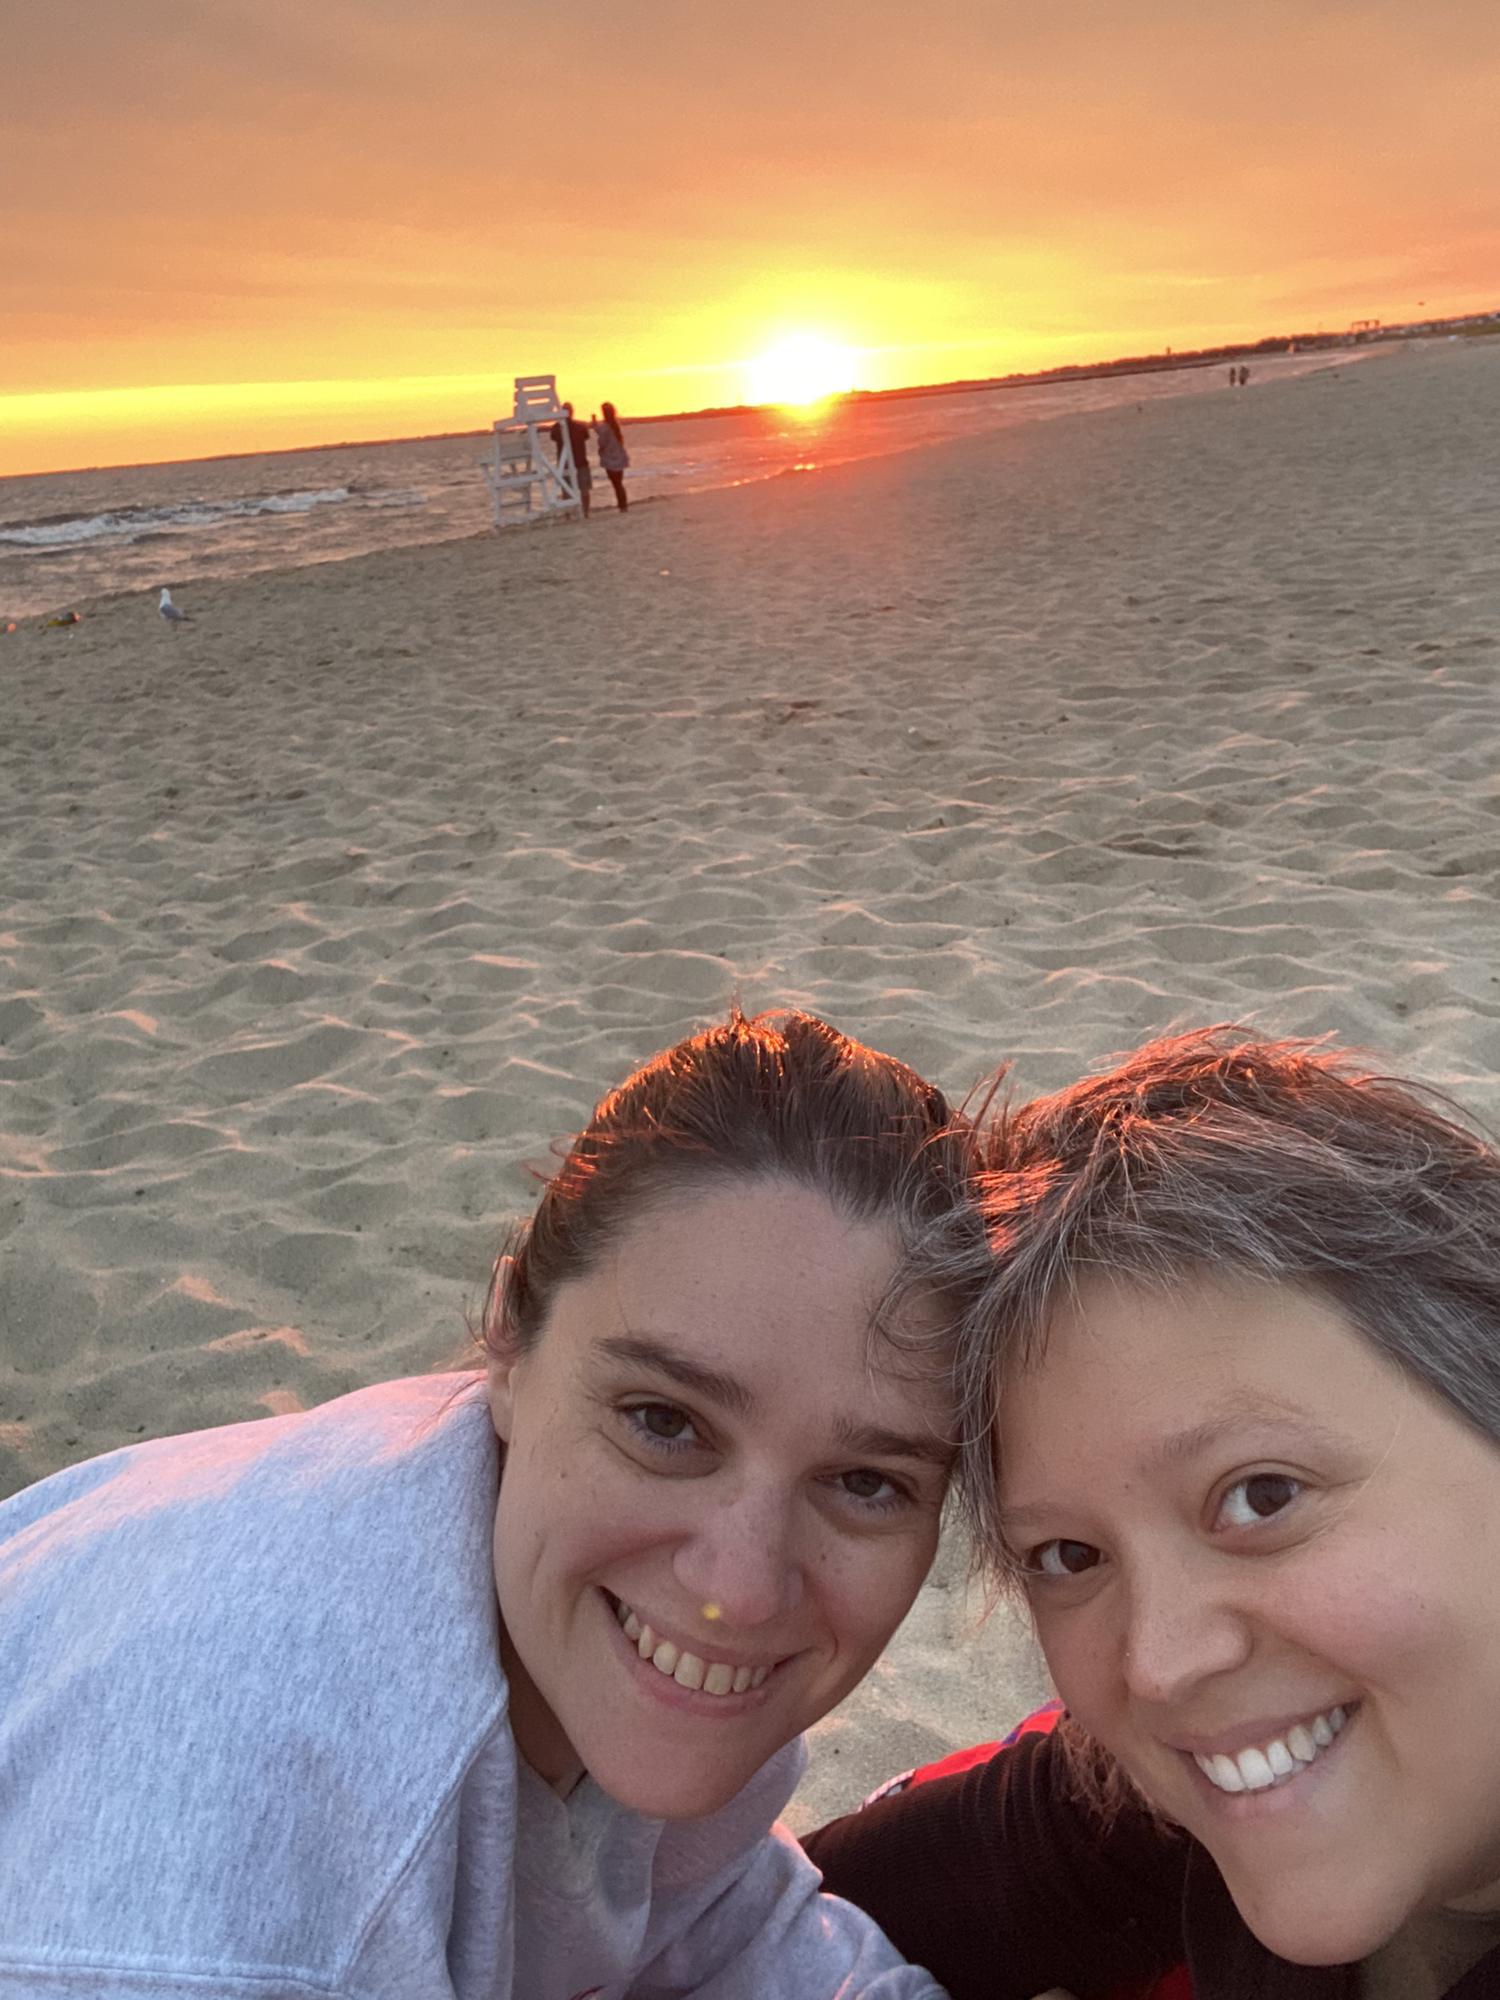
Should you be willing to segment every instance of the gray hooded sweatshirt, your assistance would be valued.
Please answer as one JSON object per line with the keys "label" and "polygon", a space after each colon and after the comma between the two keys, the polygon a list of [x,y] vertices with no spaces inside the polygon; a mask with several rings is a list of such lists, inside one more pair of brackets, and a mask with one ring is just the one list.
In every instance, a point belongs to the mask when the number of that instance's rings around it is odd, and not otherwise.
{"label": "gray hooded sweatshirt", "polygon": [[142,1444],[64,1471],[0,1505],[0,2000],[302,2000],[591,2000],[700,1995],[716,2000],[942,2000],[929,1976],[904,1964],[869,1918],[819,1891],[817,1872],[773,1822],[801,1770],[800,1745],[778,1754],[725,1809],[697,1822],[653,1822],[622,1808],[585,1779],[565,1802],[519,1762],[509,1728],[490,1555],[498,1461],[485,1398],[472,1377],[386,1383],[303,1413]]}

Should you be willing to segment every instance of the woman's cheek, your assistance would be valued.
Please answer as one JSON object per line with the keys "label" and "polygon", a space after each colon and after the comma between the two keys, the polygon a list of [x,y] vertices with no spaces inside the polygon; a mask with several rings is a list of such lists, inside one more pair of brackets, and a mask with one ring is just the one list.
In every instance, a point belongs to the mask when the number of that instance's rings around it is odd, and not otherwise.
{"label": "woman's cheek", "polygon": [[1381,1562],[1341,1566],[1338,1572],[1289,1580],[1273,1619],[1278,1636],[1360,1682],[1375,1687],[1397,1685],[1406,1667],[1464,1646],[1462,1622],[1443,1619],[1444,1594],[1432,1598],[1412,1574],[1409,1553],[1392,1568]]}
{"label": "woman's cheek", "polygon": [[1033,1604],[1033,1621],[1048,1668],[1059,1695],[1078,1720],[1096,1736],[1107,1727],[1105,1691],[1111,1677],[1112,1662],[1109,1653],[1109,1638],[1100,1621],[1090,1622],[1079,1610],[1068,1616]]}

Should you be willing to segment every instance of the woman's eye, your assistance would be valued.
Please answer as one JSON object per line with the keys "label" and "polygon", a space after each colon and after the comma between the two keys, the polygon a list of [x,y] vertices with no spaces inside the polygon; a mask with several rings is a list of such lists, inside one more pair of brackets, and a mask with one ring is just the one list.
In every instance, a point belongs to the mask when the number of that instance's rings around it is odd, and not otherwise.
{"label": "woman's eye", "polygon": [[636,1406],[630,1413],[632,1420],[641,1431],[654,1440],[665,1443],[689,1442],[694,1435],[692,1422],[686,1412],[675,1406],[662,1403],[652,1403]]}
{"label": "woman's eye", "polygon": [[840,1482],[845,1492],[855,1499],[868,1502],[894,1498],[895,1489],[891,1480],[884,1474],[869,1468],[859,1468],[840,1475]]}
{"label": "woman's eye", "polygon": [[1252,1527],[1272,1518],[1284,1510],[1302,1492],[1301,1483],[1292,1476],[1278,1473],[1259,1473],[1237,1480],[1225,1491],[1218,1510],[1218,1524],[1229,1527]]}
{"label": "woman's eye", "polygon": [[1038,1575],[1050,1577],[1077,1576],[1095,1568],[1101,1560],[1100,1551],[1092,1545],[1069,1539],[1061,1538],[1036,1546],[1026,1559],[1026,1567]]}

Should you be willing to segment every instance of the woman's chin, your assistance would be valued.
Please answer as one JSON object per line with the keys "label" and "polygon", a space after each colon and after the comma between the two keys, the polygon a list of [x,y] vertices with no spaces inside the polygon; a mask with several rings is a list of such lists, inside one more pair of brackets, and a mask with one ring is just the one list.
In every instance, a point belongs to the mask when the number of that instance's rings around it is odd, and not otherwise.
{"label": "woman's chin", "polygon": [[707,1773],[658,1771],[647,1772],[634,1765],[604,1762],[601,1768],[590,1770],[596,1784],[619,1804],[647,1819],[666,1821],[698,1820],[708,1818],[728,1805],[743,1787],[742,1773],[728,1778]]}
{"label": "woman's chin", "polygon": [[1360,1963],[1388,1941],[1406,1919],[1406,1911],[1393,1918],[1389,1899],[1319,1898],[1300,1887],[1249,1896],[1230,1881],[1229,1887],[1242,1920],[1266,1949],[1289,1963],[1310,1966],[1328,1966]]}

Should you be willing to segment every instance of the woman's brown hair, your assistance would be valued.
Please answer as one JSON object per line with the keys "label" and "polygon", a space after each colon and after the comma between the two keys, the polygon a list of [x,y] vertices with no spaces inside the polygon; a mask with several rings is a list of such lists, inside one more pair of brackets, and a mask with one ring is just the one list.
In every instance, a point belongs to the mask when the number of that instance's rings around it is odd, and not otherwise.
{"label": "woman's brown hair", "polygon": [[[533,1215],[513,1229],[494,1266],[481,1324],[482,1344],[494,1355],[524,1350],[541,1336],[558,1285],[590,1274],[634,1220],[673,1195],[726,1183],[791,1182],[819,1194],[851,1221],[889,1222],[905,1251],[937,1225],[963,1232],[952,1213],[968,1205],[972,1162],[970,1131],[939,1091],[904,1064],[851,1039],[812,1015],[794,1011],[745,1016],[736,1009],[727,1020],[655,1055],[602,1100],[545,1186]],[[941,1338],[948,1343],[960,1315],[956,1304],[943,1318]],[[979,1242],[978,1216],[969,1208],[971,1234]]]}

